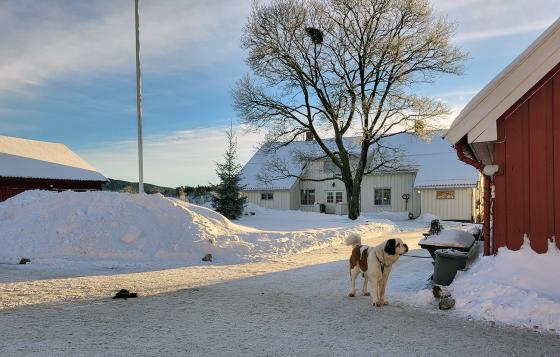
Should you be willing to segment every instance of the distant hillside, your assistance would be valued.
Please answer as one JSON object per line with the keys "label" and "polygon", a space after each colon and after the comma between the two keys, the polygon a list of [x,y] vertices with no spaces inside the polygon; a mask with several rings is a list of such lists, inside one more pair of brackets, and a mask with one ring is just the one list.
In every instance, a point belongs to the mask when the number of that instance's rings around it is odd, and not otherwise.
{"label": "distant hillside", "polygon": [[[106,191],[124,192],[137,193],[138,191],[138,183],[121,180],[113,179],[109,178],[110,181],[103,186],[103,190]],[[167,187],[163,187],[147,183],[144,183],[144,191],[149,194],[156,193],[160,193],[165,196],[172,197],[178,197],[178,193],[176,188]]]}

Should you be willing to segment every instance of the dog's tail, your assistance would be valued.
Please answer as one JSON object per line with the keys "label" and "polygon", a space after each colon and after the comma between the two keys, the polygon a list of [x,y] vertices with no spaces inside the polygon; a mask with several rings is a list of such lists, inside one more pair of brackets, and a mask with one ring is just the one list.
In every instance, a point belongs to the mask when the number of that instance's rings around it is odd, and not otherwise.
{"label": "dog's tail", "polygon": [[351,233],[346,239],[346,245],[353,246],[361,245],[361,236],[355,233]]}

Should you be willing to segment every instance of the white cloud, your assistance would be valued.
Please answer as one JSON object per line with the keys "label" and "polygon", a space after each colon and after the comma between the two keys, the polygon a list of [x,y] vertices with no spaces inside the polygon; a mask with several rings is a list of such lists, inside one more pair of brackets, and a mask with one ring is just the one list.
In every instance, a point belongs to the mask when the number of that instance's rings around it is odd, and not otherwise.
{"label": "white cloud", "polygon": [[[13,92],[23,93],[30,86],[39,85],[50,79],[66,78],[72,80],[71,76],[80,73],[95,74],[99,71],[134,70],[134,14],[132,1],[106,1],[63,3],[53,1],[45,2],[8,1],[0,4],[0,32],[10,35],[1,37],[0,46],[3,50],[0,59],[0,93]],[[143,70],[155,72],[171,72],[191,70],[218,63],[226,57],[239,53],[239,35],[250,1],[174,1],[141,1],[141,50]]]}
{"label": "white cloud", "polygon": [[[174,132],[167,135],[148,136],[144,138],[144,182],[174,187],[181,185],[187,185],[206,184],[211,181],[216,183],[215,168],[215,163],[223,160],[223,156],[226,149],[225,135],[226,127],[213,127],[208,128]],[[105,175],[112,178],[133,181],[138,181],[138,171],[137,142],[132,140],[105,144],[101,147],[78,152],[82,157]],[[248,132],[243,127],[234,127],[238,140],[238,155],[239,163],[244,164],[256,152],[256,144],[264,139],[262,135]]]}
{"label": "white cloud", "polygon": [[458,25],[455,39],[462,42],[488,39],[536,31],[542,31],[552,24],[556,19],[556,15],[560,13],[560,3],[556,0],[535,0],[529,1],[521,0],[499,1],[477,0],[432,0],[435,10],[447,16]]}

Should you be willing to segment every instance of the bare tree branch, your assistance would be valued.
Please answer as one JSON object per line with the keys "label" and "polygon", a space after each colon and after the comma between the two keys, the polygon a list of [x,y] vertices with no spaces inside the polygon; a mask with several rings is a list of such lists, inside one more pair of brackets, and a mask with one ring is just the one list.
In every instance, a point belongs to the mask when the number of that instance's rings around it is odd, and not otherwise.
{"label": "bare tree branch", "polygon": [[[340,179],[345,184],[351,219],[359,214],[360,187],[363,176],[380,170],[399,169],[387,148],[378,145],[385,138],[401,133],[411,133],[424,138],[449,111],[445,104],[431,98],[416,96],[419,84],[432,83],[439,75],[460,74],[466,54],[449,41],[455,27],[443,17],[436,15],[427,0],[272,0],[265,2],[256,1],[242,36],[242,47],[248,51],[247,62],[255,77],[241,79],[233,91],[234,105],[243,123],[255,128],[267,130],[267,140],[287,145],[304,133],[310,133],[326,159],[330,160],[340,171]],[[357,133],[361,139],[356,148],[349,149],[344,138]],[[302,178],[300,172],[280,172],[286,177]]]}

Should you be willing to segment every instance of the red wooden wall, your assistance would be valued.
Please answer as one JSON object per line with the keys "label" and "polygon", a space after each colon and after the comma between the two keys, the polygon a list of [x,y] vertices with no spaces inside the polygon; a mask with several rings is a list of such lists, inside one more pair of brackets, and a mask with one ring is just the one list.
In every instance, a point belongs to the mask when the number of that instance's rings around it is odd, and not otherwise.
{"label": "red wooden wall", "polygon": [[495,177],[495,188],[493,244],[493,253],[503,246],[516,250],[522,245],[524,233],[528,235],[532,248],[538,253],[547,252],[549,238],[556,237],[556,245],[560,248],[560,73],[558,65],[517,103],[497,121],[498,139],[495,146],[496,162],[501,168]]}
{"label": "red wooden wall", "polygon": [[101,190],[103,182],[97,181],[83,181],[61,180],[39,179],[13,178],[0,178],[0,202],[5,200],[27,190],[39,189],[44,190]]}

